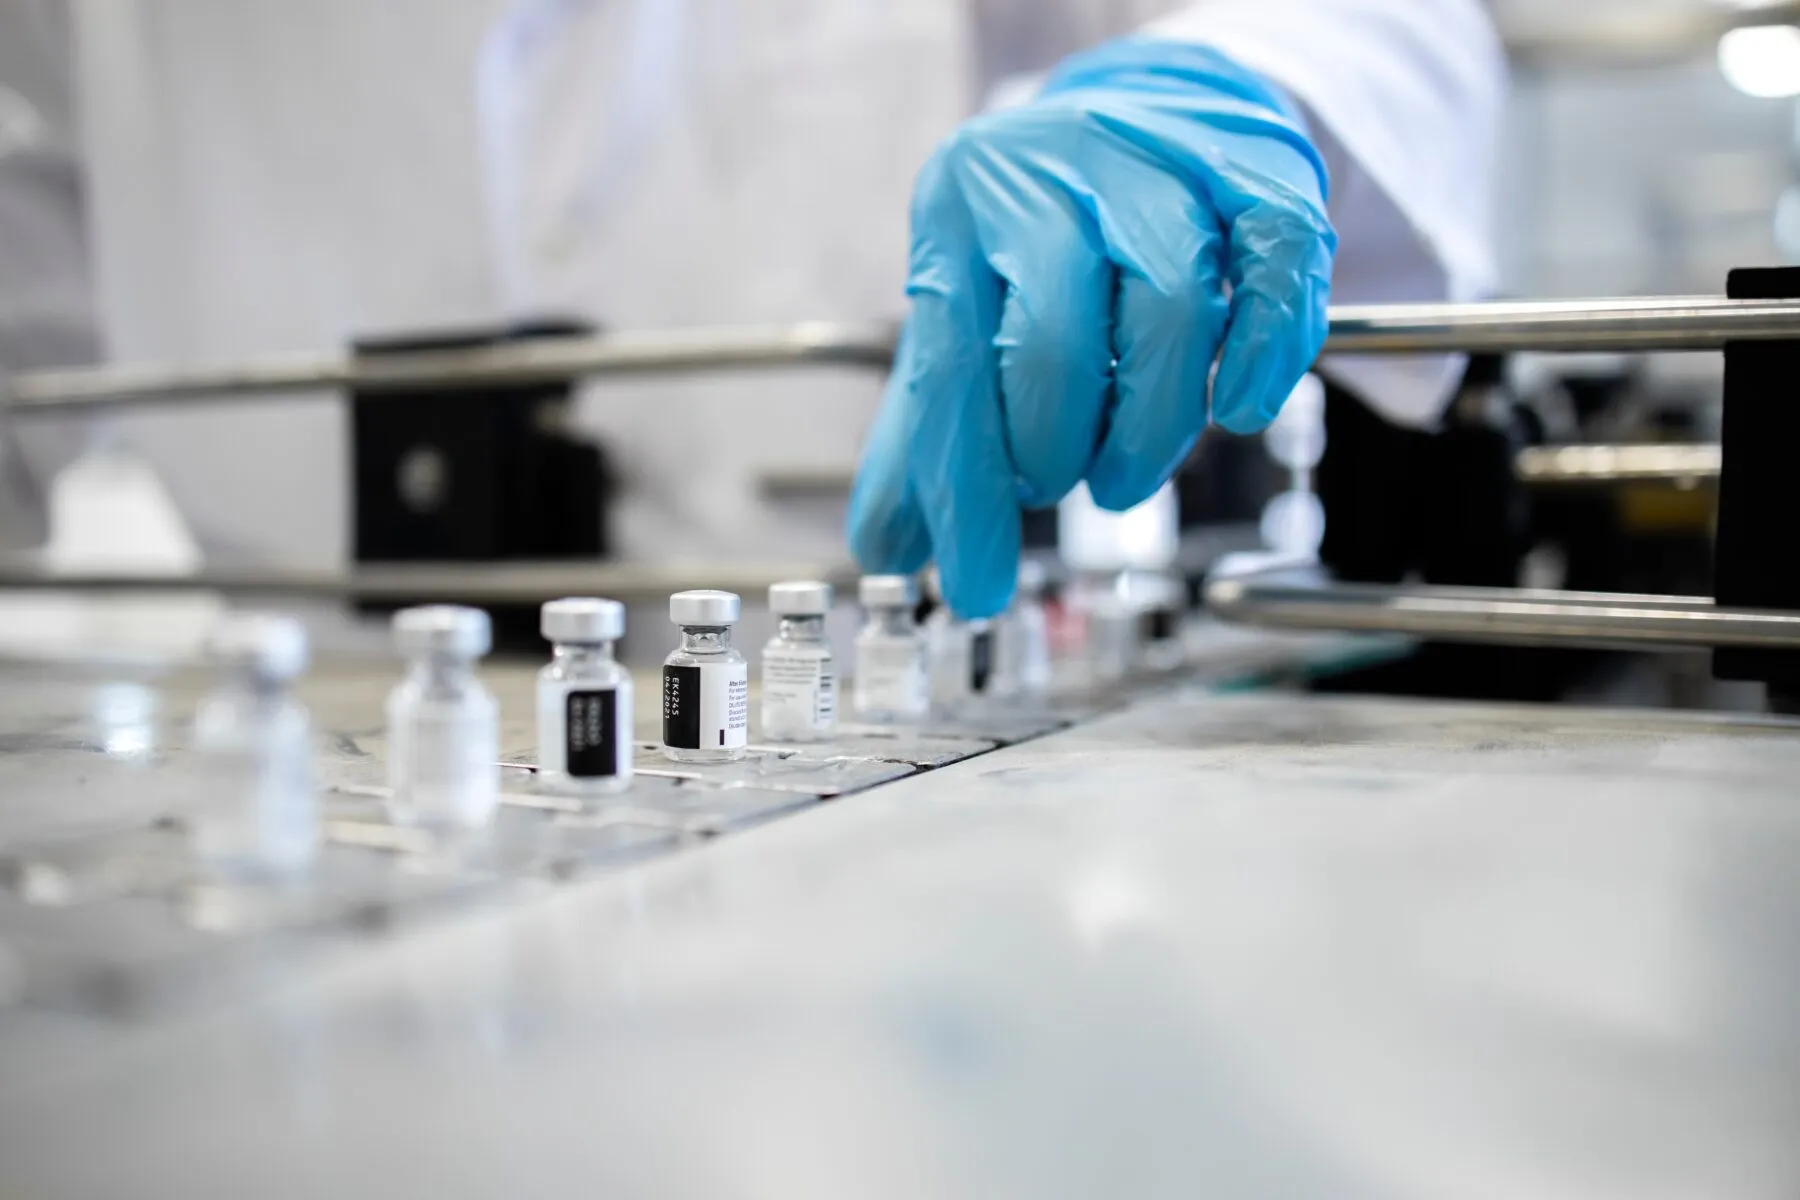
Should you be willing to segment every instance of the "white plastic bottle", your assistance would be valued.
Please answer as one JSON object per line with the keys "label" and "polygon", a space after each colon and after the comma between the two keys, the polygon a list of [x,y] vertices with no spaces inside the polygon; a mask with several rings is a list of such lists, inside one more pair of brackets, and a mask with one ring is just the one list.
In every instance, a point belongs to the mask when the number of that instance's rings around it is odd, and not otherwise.
{"label": "white plastic bottle", "polygon": [[220,672],[216,688],[200,702],[195,719],[195,746],[205,760],[190,820],[190,844],[199,862],[208,872],[236,876],[290,875],[304,871],[315,860],[318,843],[318,804],[310,720],[306,709],[291,696],[291,686],[308,665],[308,643],[305,629],[294,619],[279,616],[241,615],[226,617],[208,639],[208,657]]}
{"label": "white plastic bottle", "polygon": [[698,590],[676,593],[670,597],[670,620],[681,628],[681,645],[665,659],[662,696],[664,753],[671,760],[687,763],[714,763],[743,758],[748,742],[748,679],[746,659],[731,646],[732,627],[741,618],[741,597],[725,591]]}
{"label": "white plastic bottle", "polygon": [[910,576],[864,576],[859,582],[859,600],[866,612],[866,620],[855,641],[855,666],[853,705],[858,718],[870,721],[895,721],[925,717],[929,708],[925,644],[913,614],[918,602],[916,586]]}
{"label": "white plastic bottle", "polygon": [[476,676],[475,663],[491,649],[489,616],[481,610],[451,606],[429,606],[402,610],[392,618],[396,648],[408,661],[408,673],[387,699],[390,817],[397,823],[450,832],[480,829],[492,822],[499,802],[498,704]]}
{"label": "white plastic bottle", "polygon": [[552,645],[552,661],[537,675],[538,779],[545,788],[566,793],[602,794],[620,791],[629,786],[633,775],[633,688],[630,673],[616,661],[612,647],[625,632],[625,608],[616,601],[593,598],[567,598],[546,603],[541,610],[541,633]]}
{"label": "white plastic bottle", "polygon": [[824,626],[833,603],[833,589],[827,582],[809,581],[774,584],[769,591],[769,609],[779,620],[778,632],[764,646],[761,659],[761,734],[769,740],[788,742],[814,741],[829,736],[836,722],[837,685],[835,664]]}

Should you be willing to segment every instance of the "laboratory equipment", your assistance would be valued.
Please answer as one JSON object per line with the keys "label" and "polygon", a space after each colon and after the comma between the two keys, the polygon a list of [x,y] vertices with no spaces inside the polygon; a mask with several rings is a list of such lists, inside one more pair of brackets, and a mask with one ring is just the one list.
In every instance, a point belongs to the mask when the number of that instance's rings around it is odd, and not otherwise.
{"label": "laboratory equipment", "polygon": [[540,671],[537,681],[538,769],[540,782],[552,790],[589,793],[617,792],[630,785],[633,771],[633,687],[630,674],[614,657],[614,643],[625,634],[625,608],[620,602],[596,598],[566,598],[546,603],[541,610],[541,633],[552,645],[552,661]]}
{"label": "laboratory equipment", "polygon": [[903,720],[924,717],[929,707],[925,641],[913,615],[919,598],[912,577],[896,575],[867,575],[859,581],[859,600],[866,612],[866,620],[855,640],[854,708],[860,719],[878,721]]}
{"label": "laboratory equipment", "polygon": [[714,590],[691,590],[672,594],[669,601],[670,621],[680,627],[681,645],[664,660],[662,704],[664,753],[676,762],[703,763],[734,760],[744,755],[748,740],[748,677],[745,657],[731,645],[732,627],[741,617],[741,599],[736,593]]}
{"label": "laboratory equipment", "polygon": [[306,629],[295,619],[276,615],[244,614],[225,617],[210,636],[206,650],[219,675],[216,686],[197,706],[193,743],[205,762],[188,819],[191,848],[206,872],[226,876],[282,875],[302,871],[314,860],[318,842],[318,801],[309,713],[291,694],[292,684],[307,668],[309,651]]}
{"label": "laboratory equipment", "polygon": [[492,822],[499,800],[498,702],[476,676],[475,663],[491,649],[491,627],[485,611],[458,606],[427,606],[400,610],[391,622],[397,651],[408,661],[407,675],[387,699],[389,813],[394,822],[448,834],[482,828]]}
{"label": "laboratory equipment", "polygon": [[761,659],[761,715],[763,736],[774,741],[814,741],[829,734],[836,720],[837,686],[835,665],[823,624],[833,604],[833,589],[827,582],[807,581],[778,583],[768,589],[769,610],[779,619],[778,633],[765,644]]}

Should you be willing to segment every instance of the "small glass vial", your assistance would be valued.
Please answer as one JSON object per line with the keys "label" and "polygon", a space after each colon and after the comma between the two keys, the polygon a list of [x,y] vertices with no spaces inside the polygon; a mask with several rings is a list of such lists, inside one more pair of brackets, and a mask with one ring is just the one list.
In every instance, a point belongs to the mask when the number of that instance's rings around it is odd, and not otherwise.
{"label": "small glass vial", "polygon": [[488,615],[477,608],[430,606],[401,610],[392,618],[396,648],[408,661],[408,674],[387,699],[389,804],[390,817],[397,823],[446,832],[477,830],[492,822],[499,802],[498,704],[475,674],[475,663],[491,649],[491,630]]}
{"label": "small glass vial", "polygon": [[1042,695],[1051,683],[1052,667],[1048,614],[1045,605],[1048,576],[1043,562],[1029,558],[1021,560],[1014,602],[1005,615],[995,622],[995,694]]}
{"label": "small glass vial", "polygon": [[309,714],[291,695],[291,686],[308,665],[308,640],[304,628],[292,618],[268,615],[239,615],[226,618],[209,637],[207,655],[219,672],[218,686],[200,702],[195,719],[195,744],[204,761],[200,792],[191,816],[190,837],[194,854],[207,872],[231,876],[293,875],[304,871],[315,860],[318,844],[318,802]]}
{"label": "small glass vial", "polygon": [[681,628],[681,645],[665,659],[662,697],[664,754],[673,761],[691,763],[713,763],[743,758],[748,740],[748,685],[746,660],[731,644],[731,628],[741,616],[741,600],[735,593],[710,590],[677,592],[670,597],[670,620]]}
{"label": "small glass vial", "polygon": [[769,609],[779,620],[778,633],[765,644],[761,660],[761,735],[773,741],[798,742],[818,740],[829,735],[836,721],[837,689],[835,663],[825,633],[825,620],[833,605],[833,589],[827,582],[807,581],[774,584],[769,591]]}
{"label": "small glass vial", "polygon": [[929,576],[932,594],[938,605],[927,619],[925,630],[931,707],[941,713],[953,712],[971,699],[988,694],[993,683],[993,623],[986,619],[966,620],[956,616],[945,604],[935,571]]}
{"label": "small glass vial", "polygon": [[600,794],[620,791],[629,786],[633,771],[633,692],[630,674],[615,660],[613,644],[625,634],[625,607],[616,601],[592,598],[567,598],[546,603],[541,610],[540,632],[552,645],[553,660],[539,672],[537,683],[538,735],[538,778],[544,787],[566,793]]}
{"label": "small glass vial", "polygon": [[915,720],[926,715],[929,708],[925,642],[914,617],[918,599],[915,582],[907,576],[864,576],[859,582],[859,600],[867,613],[866,622],[857,635],[853,704],[858,717],[871,721]]}

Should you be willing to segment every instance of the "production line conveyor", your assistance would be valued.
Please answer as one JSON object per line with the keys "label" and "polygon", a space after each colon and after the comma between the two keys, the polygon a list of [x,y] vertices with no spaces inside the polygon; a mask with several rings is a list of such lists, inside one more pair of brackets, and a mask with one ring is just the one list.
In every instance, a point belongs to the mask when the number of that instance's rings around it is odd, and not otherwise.
{"label": "production line conveyor", "polygon": [[[1202,673],[1146,676],[1034,710],[1007,704],[880,746],[772,749],[716,778],[652,776],[610,812],[564,811],[528,790],[522,761],[490,856],[447,870],[374,817],[381,737],[370,680],[314,702],[328,726],[335,873],[310,909],[189,884],[166,849],[189,777],[180,736],[145,716],[146,693],[178,709],[181,686],[0,678],[0,821],[8,820],[0,1014],[0,1196],[223,1195],[1092,1196],[1791,1195],[1800,1189],[1800,953],[1800,724],[1784,720],[1238,693],[1243,683],[1369,643],[1264,641],[1201,621],[1188,655]],[[1720,646],[1728,670],[1786,688],[1800,604],[1771,552],[1770,421],[1800,413],[1778,385],[1800,335],[1800,302],[1749,298],[1334,312],[1332,351],[1724,348],[1728,364],[1719,599],[1342,587],[1295,572],[1213,579],[1207,599],[1220,616],[1249,623],[1502,640]],[[881,366],[892,331],[851,339],[813,328],[675,352],[620,337],[379,367],[423,373],[638,370],[825,361]],[[314,360],[275,374],[105,371],[15,380],[16,414],[334,384],[367,364]],[[484,572],[448,570],[435,581],[453,598]]]}

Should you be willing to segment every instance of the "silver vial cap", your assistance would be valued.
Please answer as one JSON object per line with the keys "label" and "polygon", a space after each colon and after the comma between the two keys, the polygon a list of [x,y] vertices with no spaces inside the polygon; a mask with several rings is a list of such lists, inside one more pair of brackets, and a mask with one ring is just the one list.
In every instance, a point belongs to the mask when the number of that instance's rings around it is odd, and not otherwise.
{"label": "silver vial cap", "polygon": [[434,605],[404,609],[394,615],[392,625],[396,649],[405,657],[440,655],[466,659],[483,657],[491,647],[491,624],[487,613],[479,609],[459,606]]}
{"label": "silver vial cap", "polygon": [[545,603],[541,610],[540,630],[543,637],[553,643],[596,644],[615,641],[623,637],[625,629],[625,607],[617,601],[586,597],[561,599]]}
{"label": "silver vial cap", "polygon": [[859,582],[859,600],[864,607],[877,608],[911,607],[917,604],[918,596],[916,584],[912,577],[899,575],[865,575]]}
{"label": "silver vial cap", "polygon": [[304,626],[294,618],[270,614],[235,614],[224,617],[208,636],[206,647],[209,660],[222,669],[243,673],[272,682],[288,682],[305,672],[309,660],[308,638]]}
{"label": "silver vial cap", "polygon": [[781,582],[770,586],[768,600],[771,611],[778,616],[823,616],[829,613],[833,605],[834,593],[831,584],[818,581]]}
{"label": "silver vial cap", "polygon": [[692,590],[672,594],[669,603],[670,621],[681,626],[720,627],[736,624],[741,617],[741,600],[737,594],[719,590]]}

